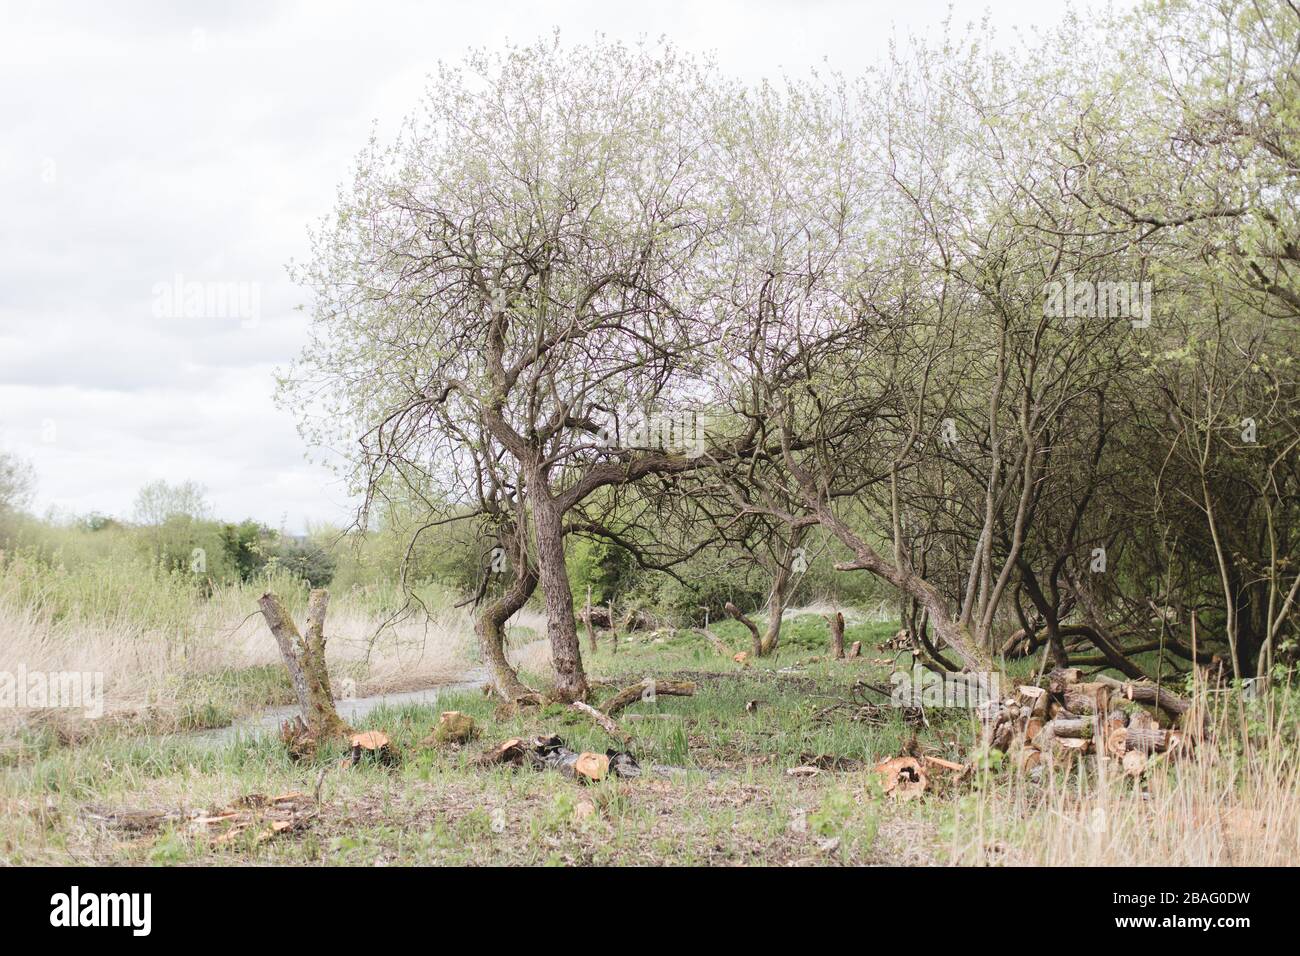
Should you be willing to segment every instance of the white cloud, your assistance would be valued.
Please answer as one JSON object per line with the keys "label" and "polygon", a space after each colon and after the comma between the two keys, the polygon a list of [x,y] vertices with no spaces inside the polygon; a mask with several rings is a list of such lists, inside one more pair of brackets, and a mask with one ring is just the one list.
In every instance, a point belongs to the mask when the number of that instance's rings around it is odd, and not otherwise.
{"label": "white cloud", "polygon": [[[306,225],[326,213],[375,119],[384,133],[415,105],[424,77],[439,58],[456,59],[470,46],[529,41],[557,26],[570,38],[585,39],[598,31],[629,40],[667,35],[685,49],[715,51],[722,66],[751,80],[823,62],[854,72],[884,52],[892,21],[900,30],[933,31],[947,14],[947,0],[920,0],[910,4],[792,3],[582,3],[226,4],[198,15],[166,2],[129,6],[20,4],[10,10],[0,40],[0,185],[5,195],[5,228],[0,233],[0,441],[32,458],[38,471],[38,507],[126,514],[137,487],[155,478],[204,482],[218,514],[300,526],[307,520],[346,520],[349,506],[328,471],[306,463],[290,416],[272,407],[272,368],[290,360],[304,341],[304,321],[293,309],[303,296],[286,280],[285,262],[306,256]],[[261,315],[252,329],[233,319],[159,318],[153,314],[154,287],[179,275],[187,280],[256,286]],[[1063,0],[1016,0],[996,6],[998,24],[1051,23],[1065,7]],[[57,437],[42,441],[52,422]]]}

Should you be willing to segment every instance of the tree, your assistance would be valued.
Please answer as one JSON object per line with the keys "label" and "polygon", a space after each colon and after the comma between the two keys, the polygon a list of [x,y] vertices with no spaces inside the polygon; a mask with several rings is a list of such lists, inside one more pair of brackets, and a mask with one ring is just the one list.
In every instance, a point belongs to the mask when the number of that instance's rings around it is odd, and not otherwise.
{"label": "tree", "polygon": [[288,537],[283,539],[276,545],[273,554],[276,564],[306,582],[314,589],[324,588],[331,582],[337,567],[337,560],[331,553],[315,542]]}
{"label": "tree", "polygon": [[20,510],[30,502],[34,484],[34,474],[30,464],[15,456],[5,453],[0,453],[0,513]]}
{"label": "tree", "polygon": [[185,518],[200,520],[206,518],[209,512],[205,490],[202,485],[192,481],[187,481],[173,485],[162,479],[143,485],[137,495],[133,511],[135,520],[141,525],[155,527],[165,524],[170,518]]}
{"label": "tree", "polygon": [[200,573],[207,573],[208,556],[205,549],[199,546],[199,524],[207,517],[209,510],[203,486],[191,481],[172,485],[161,479],[145,485],[138,492],[134,508],[134,518],[143,529],[143,540],[152,560],[170,570],[187,569]]}
{"label": "tree", "polygon": [[249,518],[238,524],[228,523],[221,525],[220,536],[222,548],[227,560],[240,581],[248,582],[266,565],[268,558],[265,545],[273,536],[272,530]]}
{"label": "tree", "polygon": [[[354,188],[315,240],[313,261],[297,275],[316,295],[313,339],[281,393],[303,413],[305,433],[322,442],[333,424],[363,436],[354,459],[358,484],[373,491],[385,482],[437,485],[448,502],[474,500],[484,460],[504,454],[524,499],[545,604],[559,695],[576,699],[587,693],[564,554],[565,515],[600,488],[696,466],[698,457],[679,447],[625,441],[628,421],[674,419],[698,370],[697,344],[707,338],[708,319],[694,307],[699,285],[689,280],[716,228],[708,198],[707,110],[718,94],[713,72],[666,47],[629,49],[607,42],[564,50],[555,40],[497,55],[473,54],[462,69],[440,68],[423,109],[390,149],[373,145],[359,160]],[[324,416],[310,418],[309,397],[324,396]]]}

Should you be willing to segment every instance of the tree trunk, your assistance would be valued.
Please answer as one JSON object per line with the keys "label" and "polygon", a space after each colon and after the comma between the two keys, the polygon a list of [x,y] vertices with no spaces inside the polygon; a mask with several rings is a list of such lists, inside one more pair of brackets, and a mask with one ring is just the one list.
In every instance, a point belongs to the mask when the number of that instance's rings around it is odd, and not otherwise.
{"label": "tree trunk", "polygon": [[1060,626],[1058,609],[1045,595],[1039,585],[1036,577],[1027,565],[1021,564],[1021,579],[1025,590],[1044,621],[1054,667],[1068,667],[1070,663],[1068,652],[1065,646]]}
{"label": "tree trunk", "polygon": [[786,576],[784,567],[778,575],[768,601],[768,616],[765,632],[761,640],[758,651],[761,656],[769,655],[775,650],[779,641],[783,612],[785,607],[784,582],[779,580]]}
{"label": "tree trunk", "polygon": [[348,733],[350,729],[341,719],[334,707],[325,660],[324,622],[329,600],[328,590],[318,589],[310,592],[306,638],[300,634],[292,618],[274,593],[267,592],[259,600],[259,606],[278,645],[301,708],[305,725],[313,738],[319,740]]}
{"label": "tree trunk", "polygon": [[836,569],[842,571],[865,570],[885,580],[915,600],[927,612],[935,633],[959,656],[966,670],[988,672],[994,671],[992,654],[977,641],[966,624],[951,614],[949,606],[933,585],[907,567],[887,560],[846,525],[815,492],[805,488],[804,495],[807,504],[813,509],[822,525],[854,553],[854,561],[836,563]]}
{"label": "tree trunk", "polygon": [[771,654],[778,646],[783,614],[790,596],[794,579],[794,557],[806,535],[806,528],[800,527],[793,531],[781,565],[774,576],[772,589],[768,599],[768,615],[766,631],[763,637],[760,650],[763,655]]}
{"label": "tree trunk", "polygon": [[489,669],[493,690],[507,702],[533,692],[519,680],[517,672],[507,659],[504,647],[506,621],[521,609],[534,592],[538,582],[537,572],[524,553],[515,555],[515,578],[509,589],[500,597],[484,606],[475,620],[475,631],[483,658]]}
{"label": "tree trunk", "polygon": [[582,664],[571,591],[564,552],[564,534],[561,514],[557,505],[542,488],[540,482],[535,482],[536,491],[533,502],[533,520],[537,546],[540,582],[545,596],[548,635],[551,645],[557,696],[568,702],[586,698],[588,687]]}

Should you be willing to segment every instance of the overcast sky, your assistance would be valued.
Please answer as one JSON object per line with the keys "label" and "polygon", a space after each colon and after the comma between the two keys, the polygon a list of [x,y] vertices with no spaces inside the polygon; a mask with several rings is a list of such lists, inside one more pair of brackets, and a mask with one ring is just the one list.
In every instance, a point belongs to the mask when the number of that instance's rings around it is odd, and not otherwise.
{"label": "overcast sky", "polygon": [[[306,256],[306,226],[325,214],[375,120],[385,136],[416,103],[426,75],[438,59],[459,59],[467,47],[529,41],[557,26],[569,40],[587,40],[597,31],[628,40],[662,35],[695,52],[714,51],[725,69],[751,80],[823,62],[848,71],[880,57],[891,32],[935,32],[948,10],[947,2],[633,2],[318,3],[230,2],[210,5],[170,3],[64,4],[10,0],[0,3],[0,447],[31,460],[37,474],[37,512],[129,514],[137,488],[153,479],[200,481],[219,517],[256,519],[297,532],[309,522],[346,520],[351,507],[331,471],[307,461],[291,417],[272,404],[274,369],[293,359],[306,337],[301,292],[286,280],[285,263]],[[955,16],[962,23],[989,10],[1000,31],[1054,22],[1067,5],[1059,0],[997,0],[991,4],[957,4]],[[170,290],[199,282],[206,293],[228,295],[190,308]]]}

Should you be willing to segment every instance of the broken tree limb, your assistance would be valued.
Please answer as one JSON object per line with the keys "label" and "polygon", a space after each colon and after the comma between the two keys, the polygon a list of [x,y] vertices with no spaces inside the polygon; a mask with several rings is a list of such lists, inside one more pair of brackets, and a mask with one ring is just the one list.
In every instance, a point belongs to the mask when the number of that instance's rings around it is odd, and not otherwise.
{"label": "broken tree limb", "polygon": [[730,657],[733,652],[720,637],[706,628],[694,628],[693,630],[706,638],[712,645],[717,652],[725,657]]}
{"label": "broken tree limb", "polygon": [[580,701],[571,703],[570,707],[589,717],[594,721],[611,736],[625,744],[630,740],[630,735],[619,727],[617,723],[604,713],[588,704]]}
{"label": "broken tree limb", "polygon": [[278,596],[271,592],[266,593],[258,600],[263,615],[278,645],[301,709],[306,733],[316,740],[349,734],[351,730],[338,715],[333,703],[325,661],[324,619],[328,604],[328,592],[322,589],[312,590],[309,598],[307,632],[306,639],[302,636]]}
{"label": "broken tree limb", "polygon": [[753,654],[754,658],[761,657],[763,653],[762,638],[757,626],[732,602],[726,602],[724,608],[729,615],[744,625],[751,634],[753,645]]}
{"label": "broken tree limb", "polygon": [[927,765],[933,765],[948,770],[956,772],[963,772],[967,770],[966,765],[937,757],[927,755],[922,757],[923,762]]}
{"label": "broken tree limb", "polygon": [[648,678],[620,691],[598,708],[606,715],[613,717],[629,705],[641,699],[652,700],[659,695],[674,696],[694,696],[696,684],[690,681],[658,680]]}

